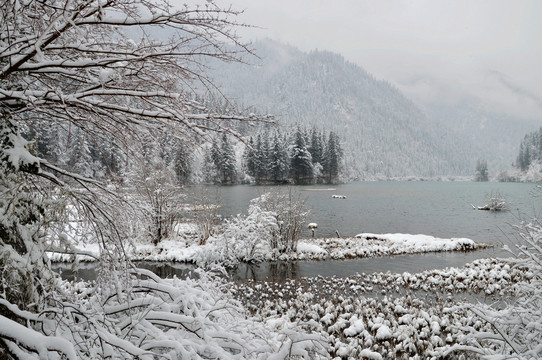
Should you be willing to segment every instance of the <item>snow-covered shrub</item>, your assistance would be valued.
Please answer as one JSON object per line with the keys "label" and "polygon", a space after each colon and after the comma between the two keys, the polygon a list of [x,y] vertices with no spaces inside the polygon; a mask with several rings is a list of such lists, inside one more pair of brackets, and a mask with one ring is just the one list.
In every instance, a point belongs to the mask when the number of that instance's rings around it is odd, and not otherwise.
{"label": "snow-covered shrub", "polygon": [[235,253],[237,258],[244,261],[263,260],[271,252],[270,244],[272,235],[278,228],[275,215],[273,212],[263,210],[252,200],[248,210],[248,217],[238,216],[226,222],[223,232],[220,237],[225,244],[229,248]]}
{"label": "snow-covered shrub", "polygon": [[531,163],[526,171],[520,175],[520,177],[521,181],[526,182],[538,182],[542,181],[542,162],[537,160],[536,160]]}
{"label": "snow-covered shrub", "polygon": [[[20,310],[0,299],[0,306],[10,307],[11,319],[0,315],[0,343],[5,344],[6,352],[17,358],[33,359],[56,358],[79,359],[157,359],[267,359],[271,356],[282,359],[293,355],[326,356],[321,336],[306,333],[293,324],[286,321],[277,326],[276,321],[268,324],[247,319],[243,307],[226,292],[223,284],[201,272],[199,280],[181,279],[164,280],[147,270],[133,268],[127,276],[127,282],[114,284],[65,283],[65,292],[55,294],[47,311],[36,313]],[[25,323],[26,327],[12,319]]]}
{"label": "snow-covered shrub", "polygon": [[504,306],[485,304],[468,304],[464,307],[470,311],[487,326],[482,328],[469,327],[462,330],[468,334],[465,338],[463,343],[452,347],[447,353],[458,350],[474,352],[484,359],[537,359],[542,357],[542,310],[542,258],[542,223],[536,219],[518,227],[520,243],[515,250],[508,249],[516,256],[509,260],[511,268],[519,268],[526,269],[528,280],[520,283],[516,286],[515,298]]}
{"label": "snow-covered shrub", "polygon": [[266,211],[273,213],[278,227],[271,235],[270,245],[273,251],[280,254],[297,250],[297,242],[299,239],[309,212],[305,205],[305,200],[296,192],[291,189],[291,187],[285,192],[278,190],[267,192],[254,200],[254,204]]}
{"label": "snow-covered shrub", "polygon": [[265,211],[258,205],[258,198],[251,200],[248,210],[248,215],[239,215],[231,219],[226,220],[222,227],[222,231],[214,237],[209,238],[208,242],[200,253],[197,262],[202,265],[208,265],[211,263],[219,263],[226,266],[234,266],[240,261],[259,261],[268,259],[272,252],[270,244],[272,240],[273,234],[277,232],[279,226],[276,220],[275,212]]}
{"label": "snow-covered shrub", "polygon": [[[15,124],[0,109],[0,301],[18,306],[41,310],[44,302],[54,286],[54,277],[49,266],[49,261],[45,253],[47,246],[47,236],[55,234],[64,212],[64,202],[54,198],[55,191],[53,186],[48,182],[18,170],[39,173],[39,161],[29,152],[29,143],[22,139]],[[7,313],[4,305],[0,309],[0,315]]]}
{"label": "snow-covered shrub", "polygon": [[198,264],[207,266],[214,263],[218,263],[227,266],[234,266],[240,261],[258,261],[277,258],[282,253],[296,251],[297,242],[303,228],[304,222],[308,213],[302,200],[290,190],[286,195],[279,191],[267,192],[251,201],[248,210],[248,215],[241,215],[225,221],[220,232],[209,238],[206,245],[201,248],[195,257]]}
{"label": "snow-covered shrub", "polygon": [[[22,306],[29,304],[39,304],[47,292],[53,276],[48,267],[48,260],[45,254],[45,234],[44,229],[46,225],[42,214],[48,209],[45,200],[31,189],[21,176],[2,168],[0,172],[0,284],[0,299]],[[0,308],[0,314],[4,313]]]}

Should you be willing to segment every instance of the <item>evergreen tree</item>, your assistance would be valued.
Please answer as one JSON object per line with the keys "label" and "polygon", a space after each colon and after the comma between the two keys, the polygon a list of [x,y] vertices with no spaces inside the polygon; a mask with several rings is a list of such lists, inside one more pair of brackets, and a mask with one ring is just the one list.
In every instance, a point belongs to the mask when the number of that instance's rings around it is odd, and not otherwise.
{"label": "evergreen tree", "polygon": [[478,181],[488,181],[489,179],[488,174],[488,170],[487,161],[485,160],[478,159],[477,162],[475,176],[475,180]]}
{"label": "evergreen tree", "polygon": [[290,161],[290,176],[295,184],[304,184],[311,183],[313,179],[313,171],[312,158],[310,153],[307,149],[303,133],[299,127],[296,132],[293,145],[292,145]]}
{"label": "evergreen tree", "polygon": [[94,163],[88,143],[86,134],[77,129],[70,138],[68,158],[67,164],[71,171],[75,171],[85,177],[90,178],[94,176]]}
{"label": "evergreen tree", "polygon": [[213,139],[210,146],[205,153],[203,163],[203,175],[205,183],[219,183],[221,178],[221,168],[220,166],[221,152],[217,144],[215,139]]}
{"label": "evergreen tree", "polygon": [[182,184],[188,183],[190,176],[192,172],[192,160],[189,152],[187,147],[183,144],[179,142],[175,148],[175,152],[173,166],[174,171],[176,175],[177,181]]}
{"label": "evergreen tree", "polygon": [[222,137],[222,142],[220,151],[221,155],[219,162],[219,167],[221,174],[221,182],[224,184],[231,184],[235,182],[236,178],[236,159],[235,155],[234,150],[228,139],[227,135],[224,133]]}
{"label": "evergreen tree", "polygon": [[203,162],[202,168],[203,174],[203,181],[206,183],[211,184],[216,183],[218,176],[218,170],[212,158],[211,152],[210,149],[205,152]]}
{"label": "evergreen tree", "polygon": [[256,176],[256,165],[257,161],[256,156],[254,140],[252,136],[251,136],[249,140],[248,144],[245,148],[243,156],[244,162],[244,168],[246,172],[249,176],[254,177]]}
{"label": "evergreen tree", "polygon": [[320,133],[314,126],[311,132],[311,140],[309,148],[309,152],[311,153],[313,164],[320,163],[321,165],[322,161],[323,153],[323,148]]}
{"label": "evergreen tree", "polygon": [[257,183],[261,183],[267,180],[267,168],[268,164],[266,144],[263,139],[263,136],[260,134],[258,134],[256,146],[255,159],[256,159],[255,164],[255,178]]}
{"label": "evergreen tree", "polygon": [[333,183],[337,181],[340,169],[340,163],[343,155],[339,140],[337,135],[332,131],[329,135],[328,141],[324,152],[323,167],[323,172],[327,183]]}
{"label": "evergreen tree", "polygon": [[270,180],[276,183],[282,182],[286,179],[288,172],[288,167],[289,159],[285,144],[281,140],[280,132],[276,131],[273,135],[269,157],[270,175]]}

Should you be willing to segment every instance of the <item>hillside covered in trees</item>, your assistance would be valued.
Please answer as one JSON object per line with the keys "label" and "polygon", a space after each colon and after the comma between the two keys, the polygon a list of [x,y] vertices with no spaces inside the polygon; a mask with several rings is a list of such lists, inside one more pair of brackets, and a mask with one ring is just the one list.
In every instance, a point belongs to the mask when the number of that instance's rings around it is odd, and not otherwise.
{"label": "hillside covered in trees", "polygon": [[226,95],[241,104],[252,105],[261,112],[276,114],[280,123],[287,126],[298,123],[310,128],[314,125],[326,130],[332,130],[341,136],[345,156],[344,160],[348,177],[358,179],[381,179],[406,176],[429,177],[461,175],[471,176],[479,158],[490,159],[488,164],[490,171],[508,167],[517,148],[517,131],[508,131],[519,127],[513,119],[503,119],[492,127],[487,120],[488,113],[472,110],[465,114],[450,108],[436,107],[421,109],[388,82],[378,80],[359,66],[348,62],[340,55],[324,51],[303,52],[293,47],[271,41],[261,41],[253,45],[262,60],[247,59],[256,63],[250,68],[236,64],[213,64],[214,69],[212,73]]}
{"label": "hillside covered in trees", "polygon": [[505,173],[501,180],[512,181],[534,182],[538,182],[542,181],[542,126],[540,129],[526,134],[520,143],[516,160],[514,164],[514,169]]}
{"label": "hillside covered in trees", "polygon": [[537,131],[526,134],[523,140],[521,141],[519,149],[519,153],[517,158],[516,165],[521,171],[527,171],[532,164],[536,163],[540,164],[542,161],[542,127]]}

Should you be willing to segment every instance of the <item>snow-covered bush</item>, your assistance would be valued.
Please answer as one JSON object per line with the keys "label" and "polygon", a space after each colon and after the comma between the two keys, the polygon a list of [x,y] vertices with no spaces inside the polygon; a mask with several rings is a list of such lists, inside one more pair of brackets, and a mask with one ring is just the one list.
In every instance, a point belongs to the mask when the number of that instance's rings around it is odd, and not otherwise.
{"label": "snow-covered bush", "polygon": [[246,217],[242,216],[238,216],[230,220],[226,221],[220,238],[224,243],[225,247],[234,253],[238,259],[245,261],[264,260],[271,250],[270,245],[272,235],[278,228],[275,213],[263,210],[252,200],[248,210],[248,214]]}
{"label": "snow-covered bush", "polygon": [[279,226],[276,220],[275,212],[265,211],[258,205],[259,198],[251,200],[248,210],[248,215],[238,215],[231,219],[226,220],[222,227],[221,232],[214,237],[210,238],[199,254],[197,262],[202,265],[208,265],[211,263],[219,263],[226,266],[234,266],[240,261],[259,261],[267,259],[272,253],[270,244],[274,233],[278,230]]}
{"label": "snow-covered bush", "polygon": [[254,204],[266,211],[273,213],[278,227],[271,235],[270,245],[273,251],[279,254],[287,252],[296,251],[297,243],[299,239],[309,212],[305,205],[305,200],[298,194],[290,186],[286,192],[277,189],[266,193],[254,200]]}
{"label": "snow-covered bush", "polygon": [[[197,233],[199,245],[205,245],[207,241],[214,233],[217,226],[218,217],[217,214],[218,206],[214,203],[211,195],[205,187],[202,187],[195,196],[193,200],[193,215]],[[214,201],[219,197],[216,194]]]}
{"label": "snow-covered bush", "polygon": [[505,196],[504,196],[499,192],[492,192],[486,195],[486,205],[477,207],[472,204],[473,209],[477,210],[500,211],[506,211],[509,209],[509,205],[508,201]]}
{"label": "snow-covered bush", "polygon": [[520,244],[517,245],[516,250],[509,249],[515,256],[509,261],[512,268],[526,268],[528,280],[517,285],[514,299],[504,305],[478,304],[473,306],[469,304],[464,307],[469,310],[485,324],[490,325],[481,329],[472,327],[461,329],[468,333],[462,344],[452,347],[447,353],[458,350],[474,352],[484,359],[537,359],[542,357],[542,311],[542,223],[536,219],[530,222],[523,223],[518,229]]}
{"label": "snow-covered bush", "polygon": [[529,166],[527,170],[523,173],[521,173],[520,177],[521,181],[526,182],[538,182],[542,181],[542,162],[537,160],[534,160]]}
{"label": "snow-covered bush", "polygon": [[227,293],[220,282],[209,277],[202,271],[198,280],[181,279],[163,280],[148,270],[132,269],[127,276],[125,282],[109,286],[99,283],[64,283],[64,294],[56,293],[51,301],[55,306],[39,313],[24,311],[0,299],[0,305],[10,311],[10,317],[0,315],[0,341],[6,352],[15,358],[35,359],[56,358],[79,359],[126,359],[130,358],[147,359],[231,359],[266,359],[273,357],[283,359],[293,355],[325,356],[324,340],[320,336],[307,334],[292,323],[283,320],[279,326],[275,323],[255,322],[245,316],[242,306]]}
{"label": "snow-covered bush", "polygon": [[213,263],[218,263],[228,266],[234,266],[240,261],[257,261],[273,259],[286,252],[296,251],[297,242],[304,225],[305,218],[308,213],[302,200],[290,191],[285,194],[278,191],[264,193],[251,201],[248,210],[248,215],[240,215],[225,221],[220,232],[209,238],[206,245],[202,247],[196,257],[196,262],[201,265],[209,265]]}
{"label": "snow-covered bush", "polygon": [[[0,174],[0,234],[0,298],[19,306],[31,304],[35,307],[40,303],[50,290],[53,275],[48,266],[48,260],[45,254],[46,243],[45,238],[47,224],[43,217],[45,211],[52,211],[45,200],[22,179],[23,175],[16,174],[1,166]],[[2,308],[0,314],[3,314]]]}

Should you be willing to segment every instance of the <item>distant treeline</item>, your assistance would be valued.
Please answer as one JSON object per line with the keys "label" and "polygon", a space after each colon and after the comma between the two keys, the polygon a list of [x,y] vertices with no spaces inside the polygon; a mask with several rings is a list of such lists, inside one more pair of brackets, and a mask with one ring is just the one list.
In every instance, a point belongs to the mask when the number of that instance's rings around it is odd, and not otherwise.
{"label": "distant treeline", "polygon": [[521,142],[518,156],[516,162],[516,167],[525,172],[534,161],[541,162],[542,160],[542,127],[538,130],[527,134]]}
{"label": "distant treeline", "polygon": [[[203,167],[206,182],[210,183],[227,184],[246,181],[251,181],[258,184],[283,184],[287,183],[300,184],[323,183],[335,183],[339,181],[342,164],[343,153],[338,136],[333,132],[327,133],[315,127],[309,130],[297,126],[293,133],[288,134],[279,128],[261,130],[247,139],[243,153],[241,166],[237,166],[233,147],[227,135],[223,134],[220,141],[213,141],[205,156]],[[236,173],[238,168],[242,173]]]}

